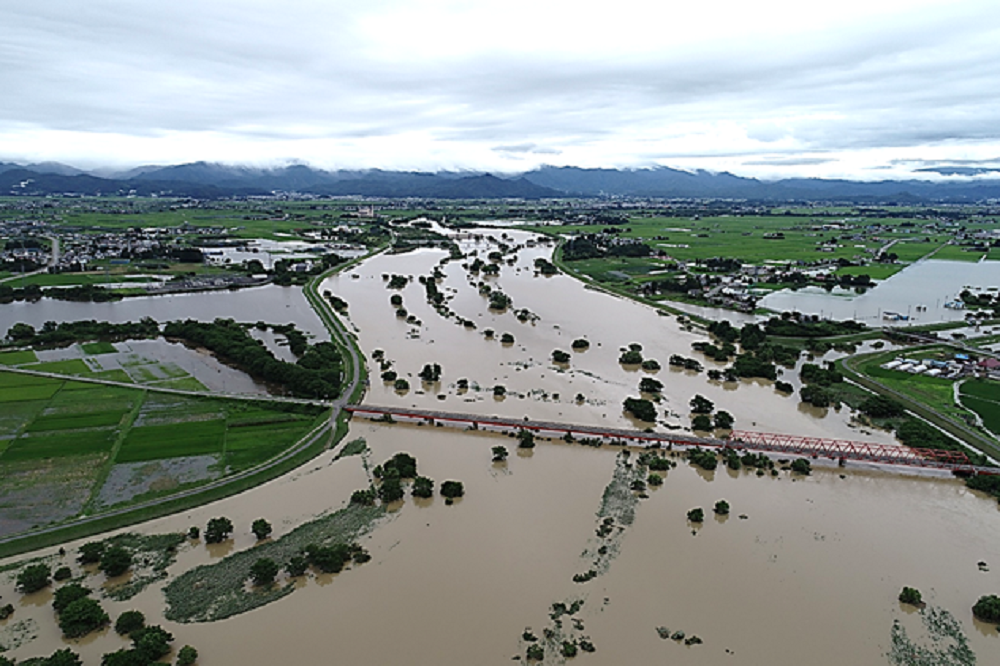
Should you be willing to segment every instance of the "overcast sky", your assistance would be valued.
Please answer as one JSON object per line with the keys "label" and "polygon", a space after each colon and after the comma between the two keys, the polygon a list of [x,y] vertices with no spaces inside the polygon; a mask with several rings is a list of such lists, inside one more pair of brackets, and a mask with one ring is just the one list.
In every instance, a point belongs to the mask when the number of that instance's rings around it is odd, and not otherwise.
{"label": "overcast sky", "polygon": [[467,169],[516,172],[542,165],[705,168],[767,178],[803,175],[868,179],[911,176],[914,169],[937,165],[1000,166],[1000,8],[997,0],[845,0],[818,3],[778,0],[601,0],[459,0],[169,0],[0,0],[0,159],[24,162],[54,160],[84,167],[213,161],[262,165],[298,161],[326,168]]}

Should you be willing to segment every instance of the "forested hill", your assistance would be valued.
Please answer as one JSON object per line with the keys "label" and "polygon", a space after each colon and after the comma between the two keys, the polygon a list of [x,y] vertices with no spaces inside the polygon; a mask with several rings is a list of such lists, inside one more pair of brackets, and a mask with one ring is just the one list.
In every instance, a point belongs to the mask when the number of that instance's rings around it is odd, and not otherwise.
{"label": "forested hill", "polygon": [[971,202],[1000,198],[1000,178],[966,178],[963,173],[946,181],[915,180],[867,182],[802,178],[767,182],[726,173],[690,172],[664,167],[641,169],[587,169],[575,167],[543,167],[514,177],[468,172],[405,172],[373,169],[326,171],[300,165],[266,169],[201,162],[163,167],[142,167],[118,174],[88,173],[55,162],[24,166],[0,162],[0,195],[122,195],[194,197],[208,199],[292,192],[322,196],[364,196],[394,198],[486,199],[498,198],[535,199],[572,196],[593,197],[612,196],[743,199],[769,201],[939,202]]}

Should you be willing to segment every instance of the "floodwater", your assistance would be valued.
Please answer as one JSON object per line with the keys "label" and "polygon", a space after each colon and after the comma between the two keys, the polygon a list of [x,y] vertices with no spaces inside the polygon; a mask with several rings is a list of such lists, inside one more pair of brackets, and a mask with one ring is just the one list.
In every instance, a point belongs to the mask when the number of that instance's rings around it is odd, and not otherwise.
{"label": "floodwater", "polygon": [[946,308],[945,304],[956,300],[963,289],[968,288],[975,293],[1000,285],[1000,261],[968,262],[936,260],[931,259],[915,263],[861,295],[846,290],[836,289],[831,293],[817,287],[810,287],[795,291],[785,290],[775,292],[761,299],[759,305],[779,312],[794,311],[836,319],[853,319],[875,326],[893,323],[882,319],[887,311],[909,316],[911,323],[928,323],[963,320],[967,311]]}
{"label": "floodwater", "polygon": [[[542,442],[528,455],[520,455],[509,437],[445,429],[355,421],[349,437],[365,436],[378,463],[402,449],[416,455],[421,475],[464,481],[467,495],[450,507],[437,497],[419,506],[410,498],[363,542],[374,560],[335,576],[311,576],[291,596],[246,614],[215,623],[184,625],[162,621],[162,593],[152,587],[128,603],[103,602],[112,617],[135,607],[176,635],[176,646],[192,644],[200,651],[199,663],[215,666],[280,663],[292,654],[298,662],[453,664],[503,664],[526,649],[519,637],[527,626],[541,637],[553,603],[583,599],[582,629],[567,633],[589,636],[598,651],[576,657],[580,664],[638,663],[828,665],[884,663],[893,621],[917,622],[895,599],[903,585],[918,587],[931,604],[947,608],[958,620],[983,664],[1000,654],[997,631],[972,619],[971,606],[979,596],[1000,588],[997,502],[970,493],[959,482],[858,471],[819,470],[794,482],[786,471],[774,479],[720,469],[709,475],[681,464],[637,506],[635,522],[621,534],[619,554],[605,573],[582,585],[571,579],[590,565],[580,554],[593,543],[602,494],[613,475],[618,450]],[[223,514],[237,525],[236,542],[211,551],[200,543],[184,548],[171,574],[252,545],[249,522],[263,515],[282,534],[307,517],[341,505],[366,480],[357,456],[331,464],[328,453],[290,475],[231,499],[142,526],[142,531],[182,530]],[[20,659],[70,645],[90,664],[125,643],[110,630],[82,644],[64,642],[56,633],[44,592],[24,599],[4,583],[0,593],[17,607],[12,620],[36,619],[38,638],[9,654]],[[705,643],[689,647],[658,637],[657,626],[698,635]],[[684,514],[699,505],[709,514],[702,528],[692,528]],[[490,463],[490,447],[501,443],[512,451],[505,465]],[[708,509],[721,497],[733,505],[729,518],[715,518]],[[977,561],[988,562],[994,570],[980,571]]]}
{"label": "floodwater", "polygon": [[[584,601],[577,629],[564,617],[563,633],[589,637],[597,651],[570,660],[582,664],[642,663],[811,665],[884,664],[894,619],[918,635],[918,618],[896,600],[903,585],[919,588],[929,603],[954,614],[982,664],[995,663],[1000,652],[997,629],[972,620],[971,607],[979,596],[1000,591],[1000,544],[997,503],[952,480],[898,475],[863,469],[818,469],[807,478],[756,476],[748,471],[698,471],[682,462],[636,506],[635,521],[617,536],[619,549],[606,571],[583,585],[571,579],[592,565],[581,553],[594,548],[603,493],[615,474],[620,450],[542,441],[530,452],[515,449],[515,440],[496,434],[355,420],[345,441],[364,436],[374,465],[403,450],[417,456],[420,473],[436,480],[461,479],[467,496],[447,507],[440,496],[418,503],[409,497],[363,541],[373,561],[334,576],[309,576],[294,593],[266,607],[216,623],[185,625],[163,621],[162,583],[126,603],[102,602],[112,617],[135,607],[176,635],[175,646],[194,644],[204,666],[283,663],[424,664],[501,664],[526,651],[520,634],[528,627],[541,638],[554,602]],[[518,269],[504,264],[498,282],[515,302],[542,317],[532,325],[489,310],[455,261],[444,267],[447,276],[438,288],[458,290],[449,306],[479,326],[471,332],[430,310],[416,281],[402,290],[406,307],[424,322],[417,328],[396,318],[380,273],[427,274],[444,253],[429,251],[375,258],[322,286],[347,299],[365,354],[381,348],[415,388],[402,397],[376,380],[366,399],[375,404],[403,404],[623,427],[631,424],[619,407],[645,374],[618,366],[619,347],[636,341],[665,367],[654,375],[664,381],[670,423],[686,424],[689,396],[700,392],[736,416],[738,426],[804,434],[867,437],[849,426],[847,414],[811,412],[776,394],[767,382],[743,382],[731,388],[665,365],[670,353],[696,357],[689,344],[705,336],[684,331],[674,318],[588,290],[564,276],[536,277],[528,267],[544,249],[521,250]],[[200,542],[183,547],[170,576],[254,545],[250,521],[264,516],[280,536],[315,515],[338,508],[369,481],[358,456],[340,459],[327,452],[292,473],[238,496],[132,528],[147,533],[183,531],[217,516],[229,516],[236,526],[235,540],[210,549]],[[0,579],[0,596],[16,608],[14,616],[0,624],[0,643],[14,622],[35,621],[37,638],[6,654],[21,660],[70,645],[91,665],[126,643],[109,630],[76,644],[59,638],[46,592],[24,598]],[[575,337],[587,337],[592,346],[561,369],[547,360],[552,349],[565,349]],[[462,376],[484,387],[501,381],[516,395],[495,401],[491,392],[471,390],[462,396],[453,383]],[[443,365],[442,383],[424,390],[415,375],[426,362]],[[658,626],[699,636],[705,644],[688,646],[658,637]],[[510,348],[482,338],[485,327],[517,336]],[[685,513],[696,506],[707,510],[701,528],[687,522]],[[714,501],[725,498],[733,507],[727,519],[711,514]],[[510,449],[506,464],[491,463],[492,445]],[[549,646],[545,663],[562,663]],[[571,400],[578,391],[586,396],[583,406]]]}
{"label": "floodwater", "polygon": [[[94,371],[124,370],[138,384],[150,384],[155,386],[159,383],[177,378],[176,370],[182,370],[197,380],[210,391],[254,395],[265,395],[269,393],[267,385],[254,379],[242,371],[224,364],[204,348],[193,348],[179,342],[169,342],[162,338],[152,340],[131,340],[114,343],[116,352],[88,355],[76,344],[62,348],[36,351],[36,355],[41,362],[75,359],[86,359]],[[275,353],[290,354],[288,348],[268,345]],[[160,363],[168,367],[161,369]]]}
{"label": "floodwater", "polygon": [[64,322],[68,321],[93,320],[120,323],[139,320],[148,316],[161,323],[172,320],[193,319],[201,321],[212,321],[217,318],[231,318],[241,322],[255,322],[261,319],[274,324],[295,323],[299,329],[321,340],[329,340],[329,335],[321,321],[309,305],[301,289],[274,285],[265,285],[248,289],[175,294],[128,298],[115,302],[100,303],[60,301],[46,298],[35,302],[21,301],[0,305],[0,335],[16,323],[21,322],[40,328],[46,321]]}
{"label": "floodwater", "polygon": [[[429,275],[447,253],[440,250],[419,250],[401,255],[378,255],[346,273],[328,279],[320,286],[349,301],[349,320],[370,363],[374,350],[383,350],[393,369],[410,382],[410,390],[402,394],[380,379],[377,363],[372,368],[372,384],[364,400],[370,404],[392,405],[625,428],[647,426],[623,414],[622,403],[626,397],[639,397],[639,379],[650,375],[664,384],[660,428],[684,429],[690,426],[689,400],[699,393],[735,416],[737,428],[820,437],[832,437],[891,443],[895,440],[887,433],[866,431],[853,425],[848,410],[817,409],[776,392],[770,381],[710,382],[706,370],[726,367],[690,349],[693,342],[709,339],[705,333],[686,331],[676,318],[659,315],[655,309],[589,289],[566,275],[542,276],[533,270],[534,259],[550,257],[551,246],[520,249],[514,267],[503,263],[499,277],[471,279],[458,260],[446,263],[438,289],[451,298],[447,305],[460,316],[476,323],[474,331],[440,315],[426,302],[425,289],[416,278]],[[652,373],[617,363],[622,349],[631,343],[641,343],[643,357],[657,359],[663,369]],[[492,311],[474,283],[481,279],[511,297],[514,304],[504,313]],[[477,251],[482,259],[495,247],[500,231],[485,233],[482,240],[462,239],[463,252]],[[668,359],[675,354],[700,360],[706,371],[697,373],[668,366]],[[417,375],[426,363],[442,365],[441,382],[424,384]],[[389,297],[400,293],[404,307],[422,323],[418,327],[397,316]],[[414,276],[403,290],[388,290],[383,274]],[[556,365],[550,358],[556,348],[572,354],[569,365]],[[535,235],[507,230],[509,244],[525,243]],[[539,319],[522,324],[513,313],[527,307]],[[581,353],[570,349],[575,338],[586,338],[591,346]],[[780,378],[798,387],[797,370],[784,369]],[[505,386],[508,395],[502,400],[494,398],[492,388],[498,384]],[[498,339],[504,331],[514,334],[514,344],[502,344]],[[469,379],[470,389],[464,392],[455,385],[459,378]],[[486,340],[483,330],[493,328],[497,339]]]}

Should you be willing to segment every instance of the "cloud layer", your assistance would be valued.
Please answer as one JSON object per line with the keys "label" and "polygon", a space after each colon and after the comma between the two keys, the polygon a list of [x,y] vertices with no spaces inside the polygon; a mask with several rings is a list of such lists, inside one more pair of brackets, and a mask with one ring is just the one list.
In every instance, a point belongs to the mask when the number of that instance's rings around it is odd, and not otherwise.
{"label": "cloud layer", "polygon": [[1000,20],[994,0],[846,0],[825,6],[785,1],[682,3],[556,1],[344,0],[174,0],[170,3],[47,0],[39,3],[0,3],[0,90],[0,151],[9,159],[64,161],[87,166],[204,160],[263,164],[298,158],[323,167],[458,168],[516,171],[546,163],[588,166],[641,166],[654,164],[727,170],[757,176],[817,175],[865,178],[904,177],[923,164],[985,163],[1000,155]]}

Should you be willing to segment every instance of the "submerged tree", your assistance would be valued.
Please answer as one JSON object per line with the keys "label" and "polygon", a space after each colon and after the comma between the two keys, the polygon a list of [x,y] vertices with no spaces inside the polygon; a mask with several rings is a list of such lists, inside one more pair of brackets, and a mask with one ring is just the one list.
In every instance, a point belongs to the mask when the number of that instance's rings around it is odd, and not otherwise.
{"label": "submerged tree", "polygon": [[217,517],[209,520],[204,534],[206,543],[211,544],[220,543],[229,537],[233,530],[233,524],[227,517]]}

